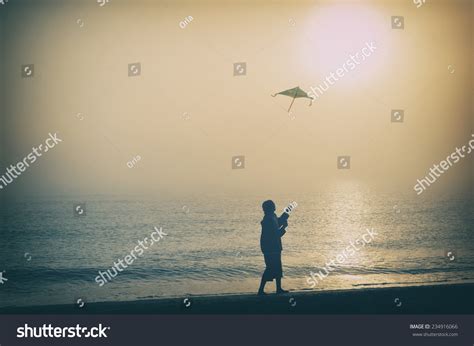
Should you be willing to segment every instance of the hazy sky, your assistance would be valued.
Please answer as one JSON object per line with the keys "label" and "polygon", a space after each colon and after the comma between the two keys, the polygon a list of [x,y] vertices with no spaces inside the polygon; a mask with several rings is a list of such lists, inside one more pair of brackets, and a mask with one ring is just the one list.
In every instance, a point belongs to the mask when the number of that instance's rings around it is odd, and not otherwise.
{"label": "hazy sky", "polygon": [[[51,132],[57,132],[63,142],[40,158],[12,184],[0,193],[64,194],[153,192],[158,194],[216,192],[228,193],[312,191],[342,180],[358,181],[375,188],[411,192],[417,179],[425,176],[431,166],[471,139],[473,113],[473,1],[429,1],[418,9],[412,1],[203,1],[173,2],[112,0],[101,7],[94,1],[29,1],[15,0],[1,8],[4,45],[0,53],[4,73],[1,127],[3,156],[0,176],[7,166],[21,160]],[[296,99],[290,116],[286,111],[291,101],[290,97],[269,95],[297,86],[307,91],[339,68],[368,42],[373,42],[377,48],[372,55],[335,83],[309,108],[307,99]],[[432,193],[448,188],[461,190],[472,186],[472,156],[460,162],[439,179]],[[341,155],[351,155],[351,170],[337,170],[337,158]],[[34,78],[20,78],[22,64],[35,64]],[[404,123],[391,123],[391,109],[405,109]],[[231,158],[238,155],[245,155],[245,169],[231,169]],[[233,65],[237,62],[247,62],[246,76],[233,76]],[[141,76],[128,77],[128,63],[141,62]],[[391,29],[391,16],[404,16],[404,30]],[[142,158],[132,169],[126,166],[138,154]],[[189,16],[193,18],[183,29],[179,23]]]}

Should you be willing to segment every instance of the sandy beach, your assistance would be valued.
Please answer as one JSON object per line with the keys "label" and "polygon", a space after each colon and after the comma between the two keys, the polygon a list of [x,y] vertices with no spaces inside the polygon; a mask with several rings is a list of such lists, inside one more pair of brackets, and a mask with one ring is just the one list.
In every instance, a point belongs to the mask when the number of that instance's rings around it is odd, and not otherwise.
{"label": "sandy beach", "polygon": [[60,305],[21,307],[9,307],[0,309],[0,314],[472,314],[474,310],[474,284],[443,285],[398,287],[310,292],[296,291],[281,295],[271,293],[266,296],[248,295],[192,296],[188,297],[144,300],[117,302],[108,302],[86,303],[81,309],[76,305]]}

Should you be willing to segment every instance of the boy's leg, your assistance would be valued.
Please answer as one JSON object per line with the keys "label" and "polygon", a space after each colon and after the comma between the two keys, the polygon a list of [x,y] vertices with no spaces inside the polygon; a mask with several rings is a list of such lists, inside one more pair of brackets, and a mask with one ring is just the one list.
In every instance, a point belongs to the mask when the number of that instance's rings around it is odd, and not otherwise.
{"label": "boy's leg", "polygon": [[289,291],[282,289],[281,284],[281,278],[276,278],[276,292],[279,293],[286,293]]}
{"label": "boy's leg", "polygon": [[262,276],[260,286],[258,292],[259,295],[264,295],[265,293],[264,294],[264,289],[266,282],[264,279],[264,274],[262,274]]}

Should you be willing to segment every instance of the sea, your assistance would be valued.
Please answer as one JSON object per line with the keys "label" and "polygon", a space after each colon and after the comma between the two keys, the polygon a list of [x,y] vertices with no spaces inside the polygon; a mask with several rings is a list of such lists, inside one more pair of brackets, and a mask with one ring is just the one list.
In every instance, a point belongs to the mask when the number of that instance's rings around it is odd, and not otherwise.
{"label": "sea", "polygon": [[[256,293],[265,266],[259,244],[262,214],[261,203],[270,197],[276,202],[278,215],[288,204],[296,202],[297,206],[291,213],[287,232],[283,237],[283,287],[295,291],[315,291],[474,282],[473,196],[439,196],[433,198],[377,192],[359,188],[341,189],[329,191],[271,196],[190,196],[178,198],[162,198],[158,196],[114,196],[110,195],[52,196],[16,198],[2,207],[0,254],[0,270],[5,281],[0,286],[0,307],[87,303],[103,301],[128,301],[202,295],[216,295]],[[131,253],[136,246],[153,232],[155,227],[167,234],[145,250],[113,278],[101,286],[96,281],[97,276]],[[345,249],[366,233],[367,228],[377,232],[371,242],[346,256],[344,261],[336,261]],[[308,283],[309,273],[321,270],[331,259],[337,262],[332,271],[313,288]],[[275,292],[274,283],[267,283],[266,292]]]}

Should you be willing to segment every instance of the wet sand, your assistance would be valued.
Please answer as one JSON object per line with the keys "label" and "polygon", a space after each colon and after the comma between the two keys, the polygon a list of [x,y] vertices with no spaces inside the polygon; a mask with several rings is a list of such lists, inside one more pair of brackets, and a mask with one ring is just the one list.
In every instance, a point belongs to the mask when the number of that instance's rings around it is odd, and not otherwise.
{"label": "wet sand", "polygon": [[375,288],[329,291],[295,291],[280,295],[270,293],[264,297],[253,294],[219,295],[209,296],[195,296],[176,298],[170,298],[117,302],[108,302],[86,303],[81,309],[76,305],[60,305],[0,308],[0,314],[470,314],[474,313],[474,284],[454,284],[446,285]]}

